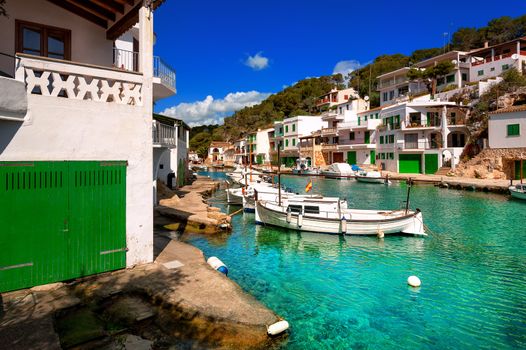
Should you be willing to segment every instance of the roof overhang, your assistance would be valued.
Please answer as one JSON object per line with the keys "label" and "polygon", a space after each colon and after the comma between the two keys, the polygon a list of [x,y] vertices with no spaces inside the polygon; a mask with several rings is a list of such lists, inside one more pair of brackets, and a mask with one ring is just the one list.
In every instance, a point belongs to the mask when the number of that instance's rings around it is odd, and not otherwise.
{"label": "roof overhang", "polygon": [[106,36],[108,40],[115,40],[127,31],[137,23],[139,10],[144,4],[154,10],[158,8],[165,0],[69,0],[46,0],[72,13],[89,21],[106,30]]}

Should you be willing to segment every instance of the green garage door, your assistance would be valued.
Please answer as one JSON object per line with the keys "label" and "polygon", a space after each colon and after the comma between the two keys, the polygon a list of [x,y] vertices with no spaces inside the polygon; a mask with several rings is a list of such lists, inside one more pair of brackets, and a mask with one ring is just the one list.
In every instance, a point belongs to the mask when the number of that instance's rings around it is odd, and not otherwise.
{"label": "green garage door", "polygon": [[2,250],[0,254],[0,292],[12,290],[79,277],[125,267],[126,259],[126,162],[64,162],[55,162],[0,162],[0,246]]}
{"label": "green garage door", "polygon": [[399,154],[399,173],[421,173],[421,155],[419,154]]}
{"label": "green garage door", "polygon": [[356,164],[356,151],[348,151],[347,154],[347,163],[351,165]]}
{"label": "green garage door", "polygon": [[438,154],[425,154],[425,174],[434,174],[437,172],[438,168]]}
{"label": "green garage door", "polygon": [[371,150],[370,153],[370,164],[374,165],[376,161],[376,154],[375,150]]}

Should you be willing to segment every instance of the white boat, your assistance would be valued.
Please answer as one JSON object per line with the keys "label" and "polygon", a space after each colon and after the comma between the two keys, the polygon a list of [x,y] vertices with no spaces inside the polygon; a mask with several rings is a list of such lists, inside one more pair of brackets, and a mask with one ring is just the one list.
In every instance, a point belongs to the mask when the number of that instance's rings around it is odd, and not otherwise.
{"label": "white boat", "polygon": [[319,174],[319,169],[310,167],[309,168],[307,159],[304,158],[300,158],[296,160],[296,167],[292,169],[292,173],[298,175],[315,175]]}
{"label": "white boat", "polygon": [[526,184],[515,184],[517,185],[510,186],[509,189],[511,196],[514,198],[525,200],[526,200]]}
{"label": "white boat", "polygon": [[376,171],[370,171],[366,172],[364,171],[362,172],[358,172],[355,176],[356,180],[360,182],[371,183],[376,183],[381,184],[385,182],[386,181],[382,176],[380,172]]}
{"label": "white boat", "polygon": [[321,173],[320,174],[327,178],[339,179],[343,178],[347,178],[351,177],[355,175],[355,171],[353,171],[351,166],[349,164],[345,163],[332,163],[328,168],[328,169],[321,171]]}
{"label": "white boat", "polygon": [[304,231],[333,234],[360,235],[376,235],[381,236],[385,234],[402,233],[423,236],[427,235],[424,230],[422,214],[419,210],[368,210],[348,209],[346,202],[339,199],[326,197],[318,198],[293,198],[282,200],[281,205],[273,201],[257,200],[256,205],[256,223],[276,226],[299,231]]}
{"label": "white boat", "polygon": [[[234,183],[245,185],[245,182],[251,182],[255,181],[261,177],[262,173],[258,171],[252,169],[236,168],[235,170],[231,172],[226,174],[229,179]],[[246,181],[245,180],[245,176],[246,177]]]}

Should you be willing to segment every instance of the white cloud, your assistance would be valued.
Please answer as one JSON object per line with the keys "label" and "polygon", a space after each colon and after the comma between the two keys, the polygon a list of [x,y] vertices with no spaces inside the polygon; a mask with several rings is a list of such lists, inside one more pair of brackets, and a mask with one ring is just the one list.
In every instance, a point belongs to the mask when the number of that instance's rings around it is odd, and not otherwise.
{"label": "white cloud", "polygon": [[229,115],[245,107],[249,107],[259,103],[272,94],[255,91],[249,91],[247,92],[236,92],[227,94],[223,99],[214,99],[210,94],[203,100],[187,103],[181,103],[172,107],[166,108],[161,114],[174,117],[185,121],[190,126],[217,124],[222,123],[224,117]]}
{"label": "white cloud", "polygon": [[267,57],[261,56],[262,52],[257,52],[255,56],[250,56],[245,60],[244,64],[248,66],[254,70],[262,70],[268,67],[269,65],[269,60]]}
{"label": "white cloud", "polygon": [[349,73],[364,66],[363,64],[356,60],[342,60],[344,61],[339,61],[335,66],[332,74],[336,74],[341,73],[344,77]]}

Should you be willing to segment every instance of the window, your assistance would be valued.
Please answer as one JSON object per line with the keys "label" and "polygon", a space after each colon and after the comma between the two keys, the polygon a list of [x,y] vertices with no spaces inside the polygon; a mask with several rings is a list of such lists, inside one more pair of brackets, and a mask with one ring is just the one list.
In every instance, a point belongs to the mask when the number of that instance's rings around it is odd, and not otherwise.
{"label": "window", "polygon": [[507,136],[520,136],[520,125],[518,124],[508,124],[507,127]]}
{"label": "window", "polygon": [[319,207],[317,206],[309,206],[305,205],[304,208],[304,213],[307,214],[319,214]]}
{"label": "window", "polygon": [[383,94],[383,101],[387,101],[388,99],[388,94],[389,93],[385,92]]}
{"label": "window", "polygon": [[351,141],[355,140],[355,132],[350,132],[349,138]]}
{"label": "window", "polygon": [[393,160],[394,158],[394,153],[389,153],[389,159]]}
{"label": "window", "polygon": [[379,141],[380,144],[383,144],[384,142],[384,136],[380,136]]}
{"label": "window", "polygon": [[361,119],[362,118],[358,117],[358,127],[361,123]]}
{"label": "window", "polygon": [[333,142],[331,143],[335,144],[338,144],[339,142],[339,137],[337,136],[335,138],[334,136],[332,140]]}
{"label": "window", "polygon": [[16,34],[15,32],[16,50],[18,52],[34,55],[66,60],[71,60],[71,32],[70,30],[23,21],[15,20]]}
{"label": "window", "polygon": [[509,64],[506,64],[502,65],[502,71],[508,70],[509,68]]}
{"label": "window", "polygon": [[285,141],[285,147],[288,147],[289,143],[289,141],[287,138]]}
{"label": "window", "polygon": [[364,117],[364,121],[367,121],[368,116],[366,114]]}
{"label": "window", "polygon": [[394,143],[394,133],[393,135],[389,135],[389,143],[392,144]]}
{"label": "window", "polygon": [[440,78],[438,78],[437,81],[437,86],[443,85],[445,83],[445,79],[442,77]]}
{"label": "window", "polygon": [[375,119],[379,119],[379,115],[377,112],[375,115]]}
{"label": "window", "polygon": [[385,159],[385,153],[381,153],[380,156],[381,159]]}
{"label": "window", "polygon": [[446,83],[451,83],[455,81],[455,75],[453,74],[446,76]]}
{"label": "window", "polygon": [[287,210],[293,213],[301,213],[302,211],[302,206],[300,205],[292,205],[292,204],[288,206]]}
{"label": "window", "polygon": [[394,98],[394,92],[396,91],[393,90],[389,92],[389,100],[395,99]]}
{"label": "window", "polygon": [[296,144],[296,139],[292,139],[292,146],[295,146]]}
{"label": "window", "polygon": [[462,81],[467,81],[468,80],[467,77],[467,73],[462,73]]}
{"label": "window", "polygon": [[285,128],[285,133],[288,133],[288,125],[286,125]]}
{"label": "window", "polygon": [[283,133],[283,127],[280,127],[279,130],[279,134],[282,135]]}
{"label": "window", "polygon": [[477,73],[478,76],[483,76],[484,74],[484,70],[478,70]]}
{"label": "window", "polygon": [[295,124],[292,124],[292,131],[295,132],[296,131],[296,127]]}
{"label": "window", "polygon": [[346,110],[349,110],[349,106],[350,107],[348,103],[346,106]]}
{"label": "window", "polygon": [[339,114],[343,114],[343,107],[339,107]]}

